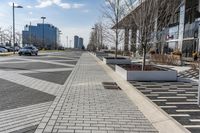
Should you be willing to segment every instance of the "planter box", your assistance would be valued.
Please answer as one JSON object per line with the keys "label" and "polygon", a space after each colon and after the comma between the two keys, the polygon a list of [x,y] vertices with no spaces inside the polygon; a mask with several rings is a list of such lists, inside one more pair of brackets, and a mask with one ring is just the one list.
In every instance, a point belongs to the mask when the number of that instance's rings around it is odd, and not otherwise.
{"label": "planter box", "polygon": [[103,58],[103,62],[106,64],[131,64],[131,60],[126,58],[113,58],[107,57],[109,58]]}
{"label": "planter box", "polygon": [[95,55],[98,56],[104,56],[104,57],[108,56],[108,53],[100,52],[96,52]]}
{"label": "planter box", "polygon": [[128,71],[125,69],[117,65],[115,67],[116,69],[114,70],[126,80],[143,81],[177,81],[177,72],[172,70],[163,70],[155,71],[157,70],[147,71]]}

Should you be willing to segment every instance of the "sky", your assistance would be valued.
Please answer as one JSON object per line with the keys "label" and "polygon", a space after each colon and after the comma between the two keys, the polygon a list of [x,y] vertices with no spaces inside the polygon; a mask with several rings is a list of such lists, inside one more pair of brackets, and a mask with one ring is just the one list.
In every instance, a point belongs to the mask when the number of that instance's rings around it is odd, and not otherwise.
{"label": "sky", "polygon": [[84,43],[85,47],[88,44],[89,36],[93,26],[99,19],[102,13],[101,14],[102,5],[104,4],[104,0],[11,0],[13,1],[5,0],[0,0],[0,27],[3,29],[8,28],[13,25],[12,24],[12,8],[11,6],[13,2],[17,5],[23,6],[22,10],[17,8],[15,10],[15,19],[16,31],[21,32],[26,24],[30,24],[35,25],[42,22],[41,17],[44,16],[46,17],[45,23],[47,23],[52,24],[60,29],[62,33],[61,36],[61,41],[64,46],[67,46],[67,35],[68,37],[68,42],[69,40],[68,47],[71,39],[71,46],[73,46],[73,36],[75,35],[79,35],[79,36],[84,38]]}

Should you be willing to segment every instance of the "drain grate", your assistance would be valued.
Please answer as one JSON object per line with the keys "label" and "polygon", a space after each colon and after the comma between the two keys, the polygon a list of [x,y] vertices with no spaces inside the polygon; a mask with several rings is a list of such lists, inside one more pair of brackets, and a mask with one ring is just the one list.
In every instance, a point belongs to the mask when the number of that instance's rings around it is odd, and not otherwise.
{"label": "drain grate", "polygon": [[121,89],[117,84],[116,82],[102,82],[103,85],[105,89],[119,90],[121,90]]}

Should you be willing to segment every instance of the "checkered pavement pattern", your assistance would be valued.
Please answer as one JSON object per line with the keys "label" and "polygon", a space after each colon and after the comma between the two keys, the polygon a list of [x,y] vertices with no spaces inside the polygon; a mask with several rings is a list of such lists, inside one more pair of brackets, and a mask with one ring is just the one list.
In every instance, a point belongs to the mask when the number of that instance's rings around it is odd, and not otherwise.
{"label": "checkered pavement pattern", "polygon": [[83,52],[64,52],[44,53],[37,56],[22,56],[0,57],[0,120],[0,133],[34,133],[39,124],[53,102],[57,96],[59,91],[64,85],[66,80],[74,68],[82,53]]}

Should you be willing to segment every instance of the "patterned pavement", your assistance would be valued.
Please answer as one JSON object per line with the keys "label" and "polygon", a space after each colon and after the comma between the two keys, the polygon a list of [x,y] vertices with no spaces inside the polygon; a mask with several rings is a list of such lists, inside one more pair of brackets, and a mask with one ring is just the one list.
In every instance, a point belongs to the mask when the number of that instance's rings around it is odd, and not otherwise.
{"label": "patterned pavement", "polygon": [[[56,98],[52,104],[37,128],[36,133],[101,133],[158,133],[151,124],[131,101],[130,101],[125,93],[116,87],[116,84],[112,83],[113,81],[89,53],[84,53],[81,57],[68,79],[64,87],[60,89],[58,94]],[[114,88],[110,88],[110,84],[114,84]],[[106,85],[108,88],[104,88]]]}
{"label": "patterned pavement", "polygon": [[[177,82],[142,82],[130,81],[130,83],[146,96],[153,102],[156,104],[167,113],[185,127],[190,131],[193,133],[200,133],[200,108],[197,104],[198,85],[195,81],[199,81],[199,69],[190,69],[188,70],[182,71],[178,73],[178,77],[181,79],[190,79],[191,83]],[[108,66],[114,70],[115,70],[115,65],[108,64],[110,65]]]}
{"label": "patterned pavement", "polygon": [[24,56],[0,57],[0,112],[0,133],[33,133],[46,113],[56,97],[60,89],[66,81],[77,62],[82,53],[83,52],[76,52],[72,51],[72,52],[45,53],[38,56]]}
{"label": "patterned pavement", "polygon": [[146,96],[153,102],[156,104],[166,112],[172,117],[193,133],[199,133],[200,131],[200,108],[197,104],[197,91],[198,85],[195,83],[174,82],[142,82],[130,81],[130,83]]}
{"label": "patterned pavement", "polygon": [[190,69],[179,73],[178,76],[181,78],[191,78],[197,80],[199,79],[199,69]]}
{"label": "patterned pavement", "polygon": [[[106,73],[89,54],[74,51],[72,52],[61,52],[47,53],[37,56],[8,57],[0,58],[0,133],[43,133],[41,132],[65,133],[69,132],[74,133],[158,133],[154,128],[133,103],[128,99],[126,95]],[[200,133],[200,108],[196,105],[197,99],[197,84],[193,83],[175,82],[137,82],[131,81],[131,84],[176,120],[193,133]],[[179,74],[179,77],[186,78],[195,78],[195,74],[197,76],[198,71],[189,70]]]}

